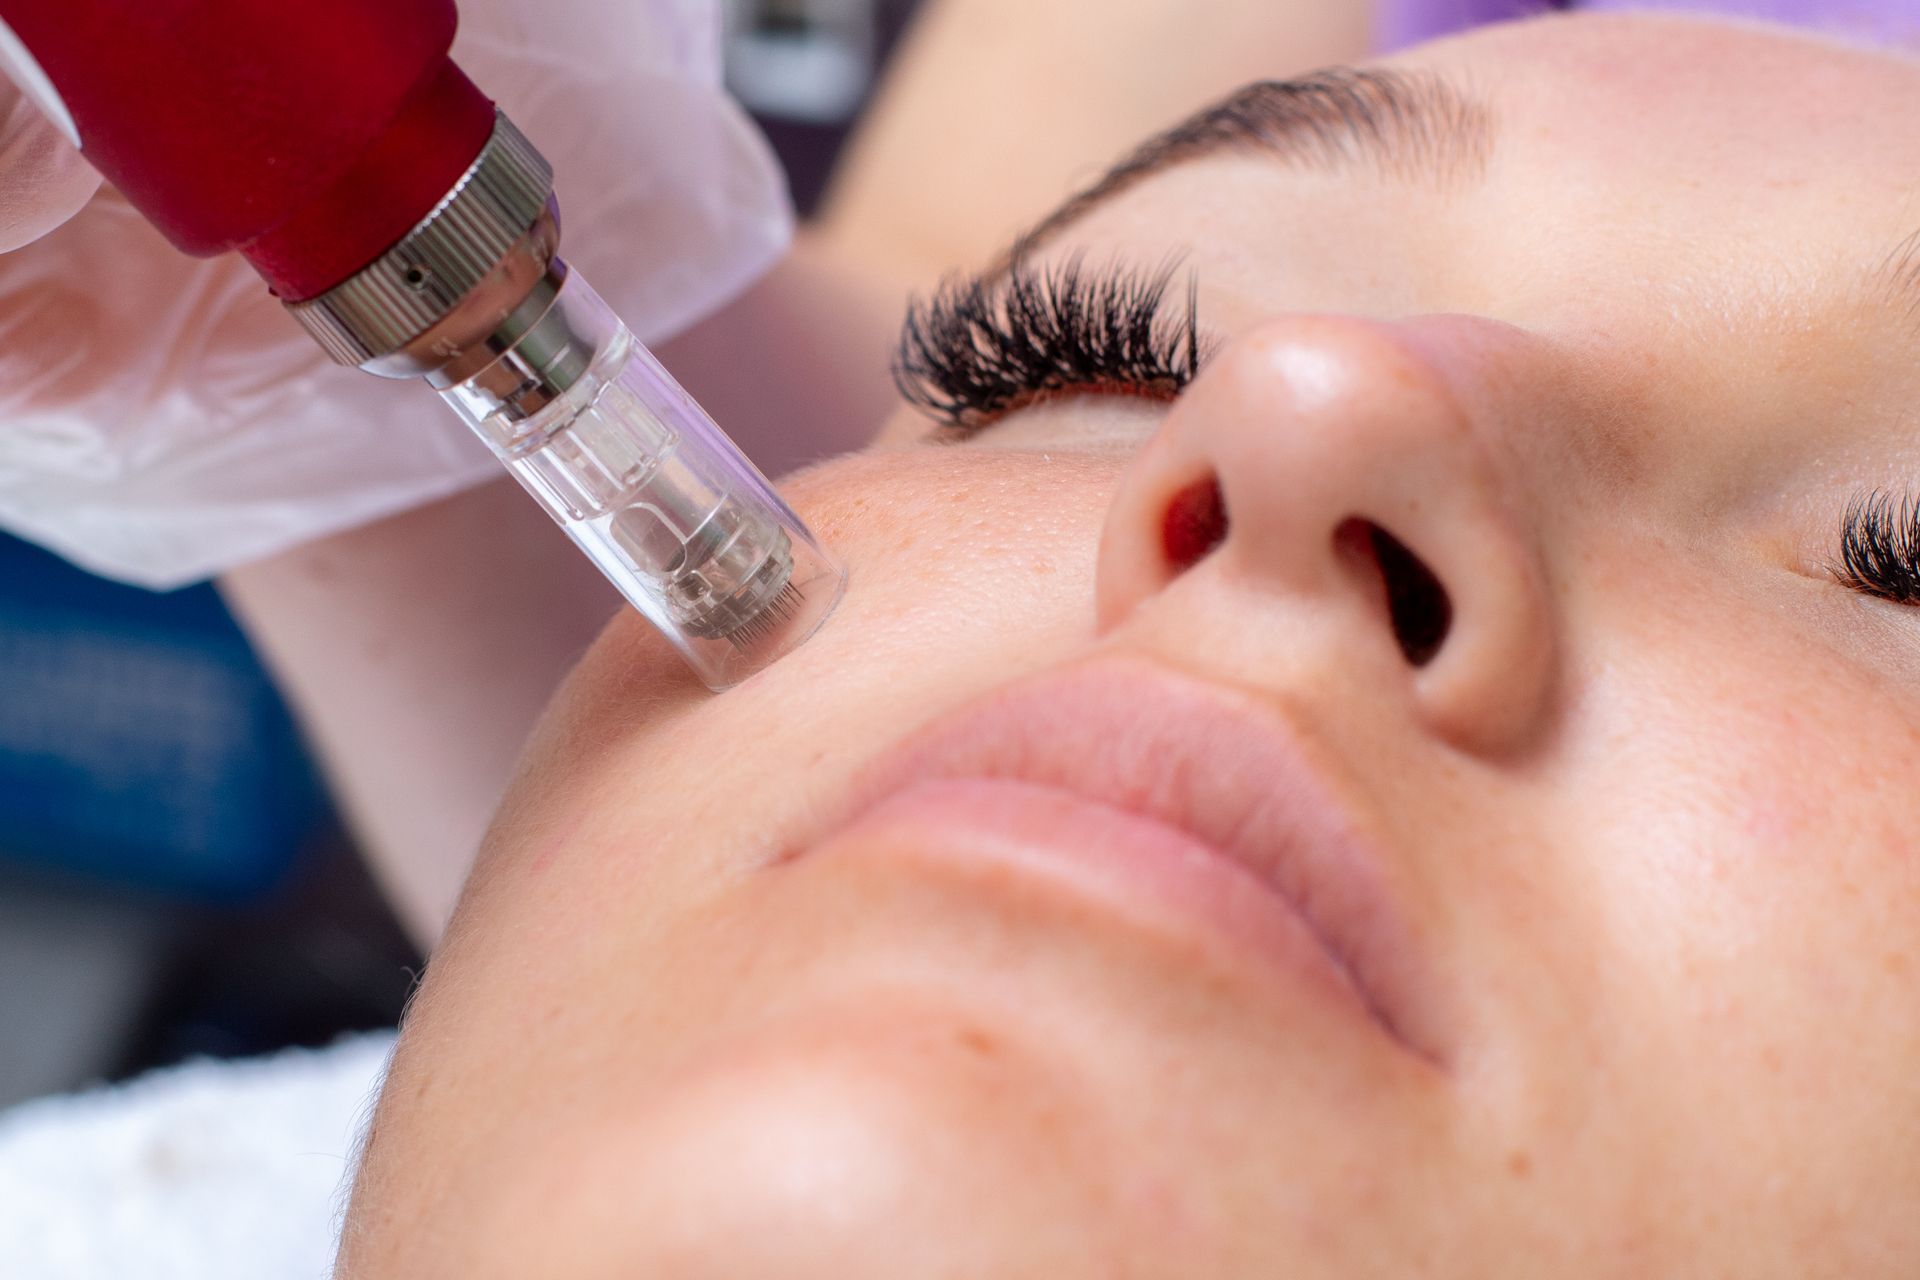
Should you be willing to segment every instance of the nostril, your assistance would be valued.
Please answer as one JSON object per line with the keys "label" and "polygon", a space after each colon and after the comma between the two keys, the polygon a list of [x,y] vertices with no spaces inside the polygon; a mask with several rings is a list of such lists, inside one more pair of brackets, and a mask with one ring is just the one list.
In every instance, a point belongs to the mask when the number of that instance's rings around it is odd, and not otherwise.
{"label": "nostril", "polygon": [[1162,533],[1164,553],[1175,572],[1183,572],[1216,548],[1226,538],[1228,519],[1221,489],[1217,477],[1210,476],[1187,487],[1174,496],[1164,513]]}
{"label": "nostril", "polygon": [[1436,656],[1446,640],[1451,625],[1452,607],[1448,594],[1437,577],[1414,552],[1382,527],[1360,519],[1349,519],[1335,534],[1336,543],[1365,555],[1379,572],[1394,636],[1406,660],[1413,666],[1424,666]]}

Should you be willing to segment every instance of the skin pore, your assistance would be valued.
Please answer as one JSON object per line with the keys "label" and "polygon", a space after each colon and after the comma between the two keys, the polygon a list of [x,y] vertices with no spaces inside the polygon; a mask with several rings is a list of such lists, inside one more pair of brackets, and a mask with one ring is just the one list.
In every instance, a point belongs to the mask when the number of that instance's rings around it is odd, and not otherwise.
{"label": "skin pore", "polygon": [[[1393,156],[1312,161],[1247,145],[1197,156],[1127,185],[1038,244],[1040,262],[1180,264],[1214,345],[1197,379],[1171,404],[1095,392],[1043,399],[956,443],[903,414],[873,448],[795,477],[788,496],[852,569],[850,594],[826,631],[753,682],[709,698],[634,617],[616,619],[549,707],[409,1016],[348,1213],[344,1276],[1908,1276],[1920,1268],[1920,855],[1911,820],[1920,711],[1920,612],[1850,590],[1832,573],[1850,500],[1914,484],[1915,290],[1900,247],[1920,222],[1920,139],[1885,122],[1920,112],[1920,66],[1767,30],[1649,18],[1581,18],[1491,29],[1389,64],[1484,110],[1485,145],[1437,169],[1420,134]],[[1006,861],[929,853],[938,832],[855,816],[862,780],[924,724],[986,700],[1036,699],[1089,672],[1103,689],[1182,690],[1280,728],[1360,835],[1397,925],[1382,996],[1395,1029],[1239,948]],[[1446,590],[1452,617],[1436,653],[1410,662],[1353,520],[1389,530]],[[1220,483],[1226,538],[1197,562],[1167,557],[1167,507],[1208,477]]]}

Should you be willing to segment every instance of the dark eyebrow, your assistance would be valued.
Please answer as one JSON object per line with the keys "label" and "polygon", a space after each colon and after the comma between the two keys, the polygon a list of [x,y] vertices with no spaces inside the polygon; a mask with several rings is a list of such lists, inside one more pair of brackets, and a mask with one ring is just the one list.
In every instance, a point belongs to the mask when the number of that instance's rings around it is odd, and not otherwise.
{"label": "dark eyebrow", "polygon": [[1916,231],[1898,243],[1868,272],[1867,279],[1870,300],[1891,307],[1910,323],[1920,319],[1920,231]]}
{"label": "dark eyebrow", "polygon": [[1018,260],[1091,210],[1130,187],[1177,164],[1226,149],[1262,150],[1295,164],[1330,172],[1369,166],[1399,181],[1448,187],[1479,179],[1486,171],[1496,137],[1492,112],[1483,101],[1432,72],[1334,68],[1291,80],[1251,83],[1136,148],[1089,186],[1074,195],[1016,241],[1001,265]]}

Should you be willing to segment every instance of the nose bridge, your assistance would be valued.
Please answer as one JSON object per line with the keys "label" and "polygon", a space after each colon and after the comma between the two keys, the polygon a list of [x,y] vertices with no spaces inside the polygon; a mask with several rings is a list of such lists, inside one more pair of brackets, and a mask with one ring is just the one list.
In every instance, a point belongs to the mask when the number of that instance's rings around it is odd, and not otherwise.
{"label": "nose bridge", "polygon": [[[1501,340],[1469,317],[1392,321],[1297,315],[1246,332],[1220,351],[1169,414],[1154,442],[1136,459],[1109,514],[1100,567],[1101,624],[1116,627],[1190,570],[1233,583],[1232,588],[1337,605],[1351,656],[1391,654],[1404,674],[1408,696],[1431,727],[1454,741],[1484,746],[1512,740],[1543,704],[1553,648],[1543,563],[1520,487],[1497,435],[1507,417],[1480,362],[1500,359]],[[1225,517],[1222,542],[1199,567],[1177,562],[1159,536],[1172,500],[1212,481]],[[1416,655],[1393,609],[1397,589],[1410,581],[1445,611],[1444,637],[1429,658]]]}

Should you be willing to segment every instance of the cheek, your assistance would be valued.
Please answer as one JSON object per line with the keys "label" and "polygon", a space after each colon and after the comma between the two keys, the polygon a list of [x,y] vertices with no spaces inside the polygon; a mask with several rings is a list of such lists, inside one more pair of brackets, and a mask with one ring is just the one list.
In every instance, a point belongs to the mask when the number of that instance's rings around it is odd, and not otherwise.
{"label": "cheek", "polygon": [[1914,1164],[1893,1137],[1920,1112],[1913,1067],[1920,1044],[1920,982],[1910,962],[1920,918],[1920,858],[1907,831],[1920,769],[1911,699],[1850,652],[1839,630],[1821,624],[1822,595],[1798,596],[1798,580],[1758,582],[1752,597],[1719,573],[1643,547],[1626,549],[1618,565],[1595,565],[1565,607],[1573,636],[1566,733],[1541,787],[1554,807],[1542,815],[1544,904],[1492,934],[1527,943],[1506,957],[1525,1008],[1543,1116],[1604,1104],[1622,1149],[1591,1166],[1633,1170],[1634,1186],[1663,1189],[1662,1221],[1744,1204],[1743,1215],[1787,1232],[1847,1204],[1865,1220],[1908,1220]]}
{"label": "cheek", "polygon": [[[453,936],[462,944],[435,960],[435,1002],[423,1002],[416,1022],[432,1022],[473,1044],[515,1053],[527,1019],[565,1010],[582,1018],[572,1032],[591,1042],[600,1002],[630,999],[633,974],[608,971],[603,962],[612,940],[647,938],[797,842],[843,800],[852,776],[888,744],[942,711],[1070,652],[1091,634],[1093,569],[1098,530],[1118,462],[952,448],[852,458],[799,478],[786,489],[795,506],[850,568],[849,591],[837,612],[813,639],[763,673],[719,697],[707,695],[636,615],[617,617],[569,679],[531,744],[460,905]],[[437,1018],[429,1003],[461,1009],[459,1017]]]}
{"label": "cheek", "polygon": [[[1060,659],[1090,637],[1098,531],[1117,476],[1118,462],[1072,453],[1018,453],[957,447],[869,457],[804,477],[787,487],[790,499],[849,567],[849,591],[839,613],[818,636],[733,700],[715,700],[712,716],[734,720],[756,702],[766,731],[804,733],[814,742],[851,742],[871,751],[960,700]],[[781,713],[788,703],[806,710],[797,722]]]}
{"label": "cheek", "polygon": [[1011,451],[970,445],[919,448],[903,454],[876,454],[796,477],[783,487],[786,496],[861,573],[863,587],[901,593],[903,587],[966,586],[976,574],[991,574],[998,585],[1026,595],[1021,579],[1092,567],[1093,538],[1125,459],[1080,451]]}
{"label": "cheek", "polygon": [[768,670],[717,698],[706,693],[638,614],[622,610],[569,677],[526,755],[521,778],[502,813],[525,837],[490,841],[523,856],[529,844],[555,842],[554,808],[539,793],[552,791],[575,815],[590,814],[605,841],[649,833],[626,821],[643,814],[670,820],[698,809],[724,832],[725,815],[707,811],[739,806],[745,792],[805,793],[857,766],[859,758],[952,703],[1054,659],[1090,634],[1097,535],[1120,463],[1077,455],[924,449],[856,456],[801,475],[783,486],[787,497],[849,571],[849,589],[836,612],[812,639]]}
{"label": "cheek", "polygon": [[1876,674],[1854,665],[1803,624],[1698,584],[1667,589],[1649,583],[1648,595],[1665,595],[1671,603],[1633,616],[1616,657],[1602,663],[1585,696],[1593,716],[1585,738],[1600,748],[1592,769],[1608,783],[1588,791],[1603,807],[1623,803],[1630,818],[1608,823],[1661,872],[1687,884],[1689,895],[1712,892],[1723,910],[1739,902],[1746,910],[1793,909],[1796,903],[1819,899],[1838,877],[1897,878],[1904,870],[1895,810],[1883,785],[1889,766],[1911,775],[1920,756],[1897,694]]}
{"label": "cheek", "polygon": [[1611,933],[1632,943],[1623,954],[1658,993],[1653,1003],[1707,1018],[1721,1031],[1763,1038],[1802,1021],[1843,1024],[1879,1000],[1917,994],[1889,986],[1884,958],[1905,949],[1920,915],[1920,847],[1913,835],[1911,796],[1920,783],[1920,712],[1900,685],[1858,657],[1820,611],[1853,603],[1797,581],[1769,585],[1767,597],[1743,598],[1724,584],[1647,571],[1633,601],[1605,601],[1611,618],[1588,633],[1605,638],[1579,715],[1591,754],[1574,769],[1582,813],[1567,816],[1568,828],[1597,843],[1581,863]]}

